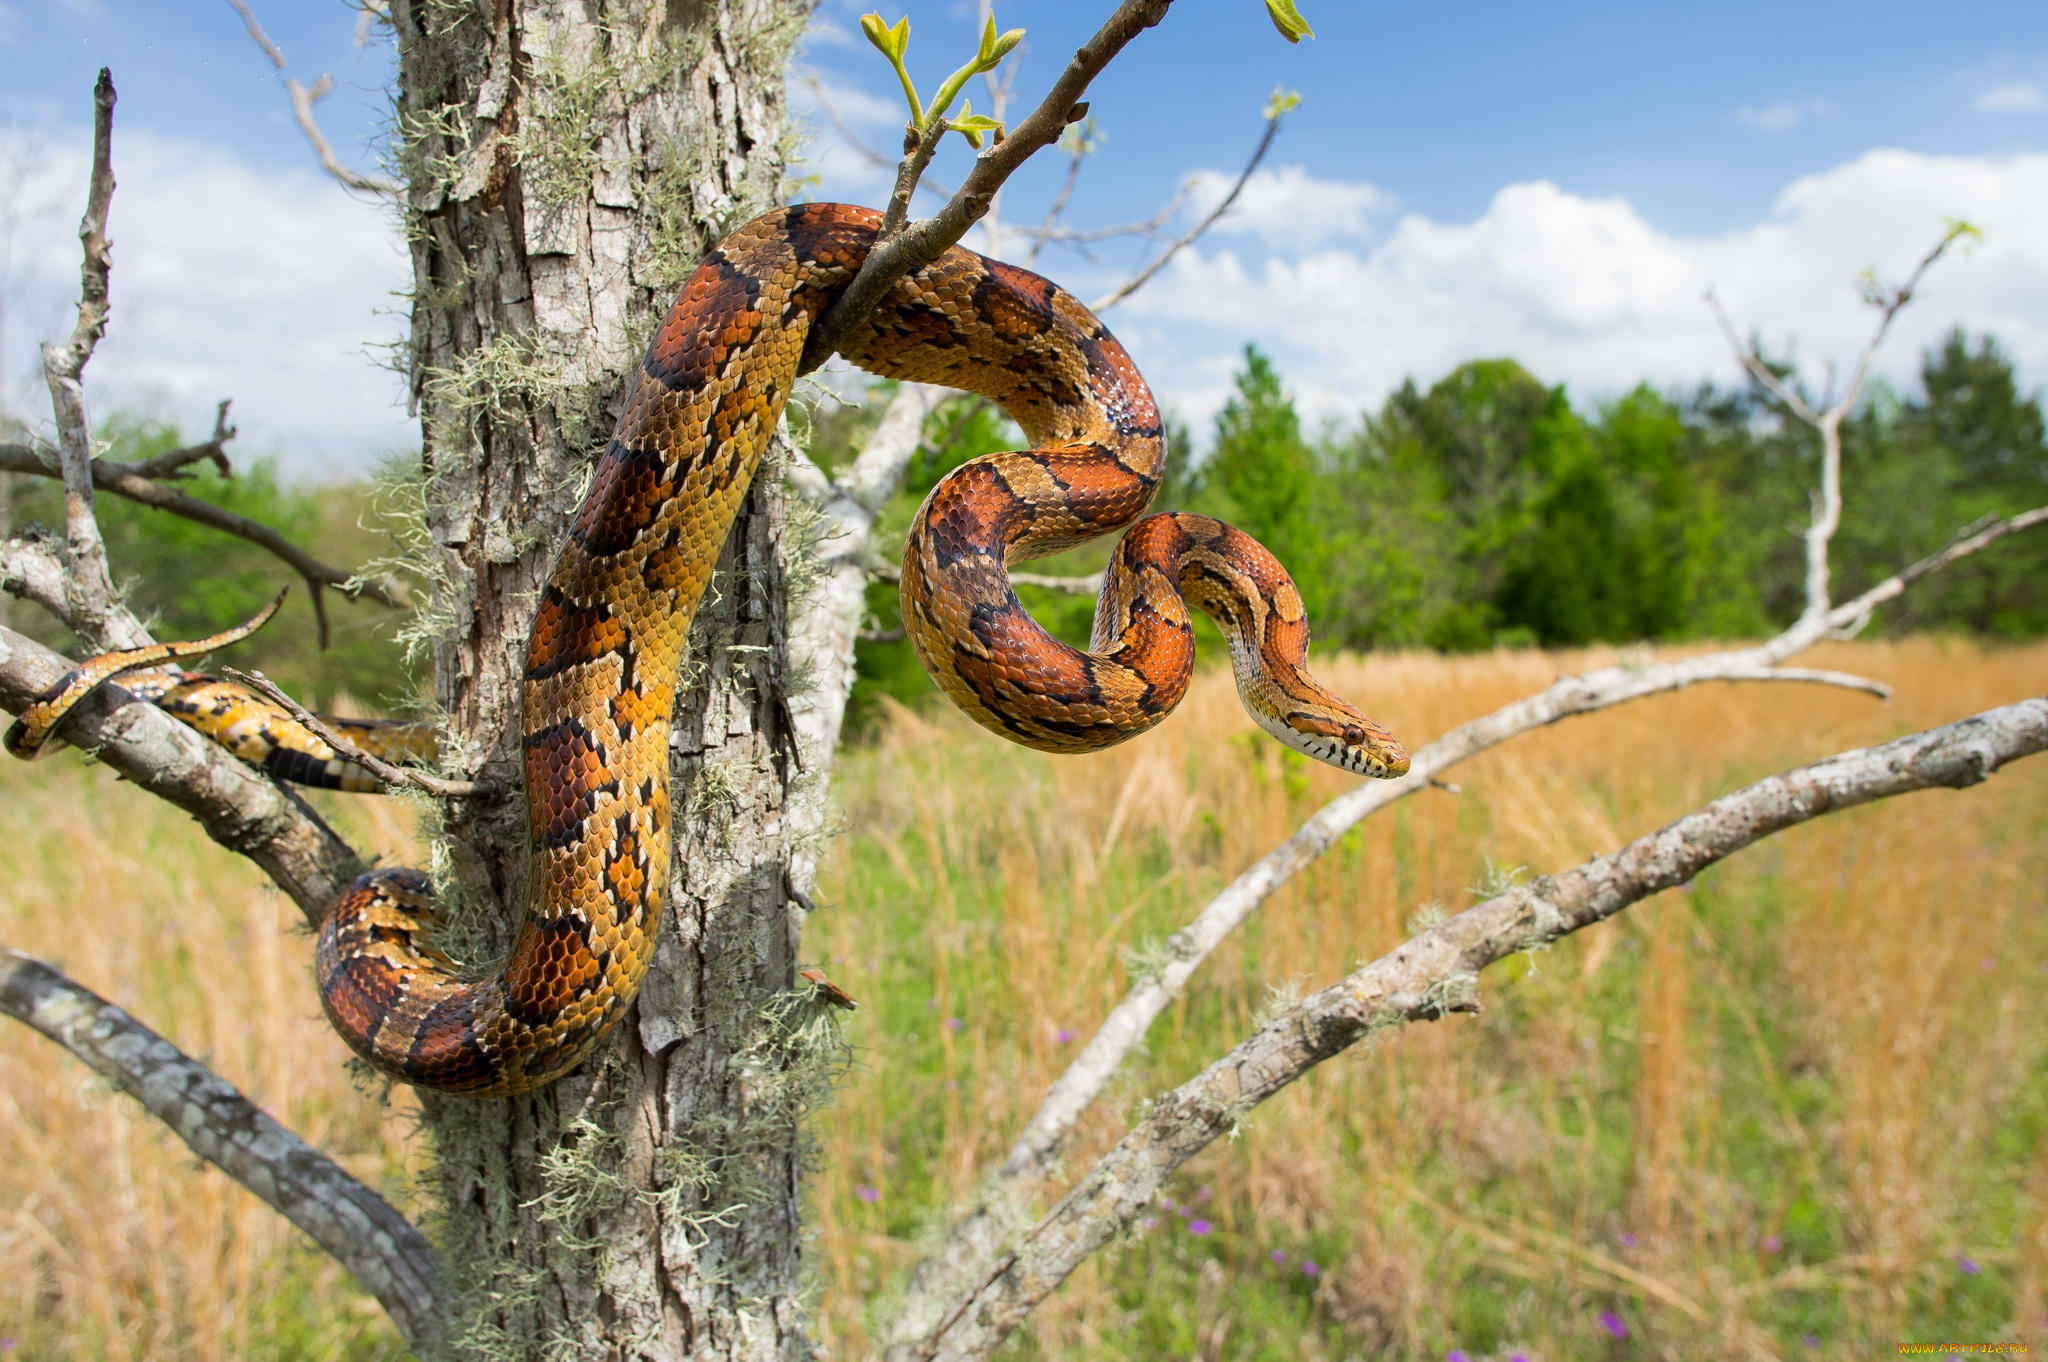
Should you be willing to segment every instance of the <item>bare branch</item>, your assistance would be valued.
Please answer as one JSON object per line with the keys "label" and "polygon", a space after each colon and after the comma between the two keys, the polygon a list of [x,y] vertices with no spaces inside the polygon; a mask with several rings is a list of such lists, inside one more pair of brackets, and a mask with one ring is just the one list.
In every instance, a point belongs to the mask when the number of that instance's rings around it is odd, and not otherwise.
{"label": "bare branch", "polygon": [[[136,703],[114,684],[83,700],[67,721],[61,736],[138,785],[191,813],[218,844],[251,858],[300,908],[309,924],[316,926],[348,883],[369,867],[298,795],[233,757],[224,748],[150,704]],[[14,714],[46,694],[74,665],[69,659],[9,629],[0,626],[0,708]]]}
{"label": "bare branch", "polygon": [[1738,360],[1756,381],[1803,420],[1816,425],[1820,418],[1796,391],[1768,367],[1753,346],[1740,340],[1715,291],[1710,288],[1702,296],[1713,312],[1719,327]]}
{"label": "bare branch", "polygon": [[332,77],[323,73],[309,92],[297,79],[286,77],[285,82],[297,120],[324,167],[331,176],[347,188],[388,197],[398,197],[404,189],[398,182],[379,176],[367,176],[349,169],[339,159],[318,126],[314,113],[314,105],[333,91]]}
{"label": "bare branch", "polygon": [[[1108,21],[1080,48],[1038,107],[1003,138],[980,152],[965,183],[937,214],[888,239],[879,238],[853,282],[811,330],[799,372],[810,372],[830,356],[894,284],[956,244],[987,211],[994,194],[1014,171],[1035,152],[1056,141],[1065,127],[1086,115],[1081,98],[1093,78],[1133,37],[1164,19],[1173,0],[1124,0]],[[908,205],[902,176],[911,173],[920,148],[913,149],[898,180],[898,193]]]}
{"label": "bare branch", "polygon": [[60,621],[68,621],[72,616],[68,575],[62,558],[51,540],[33,533],[0,541],[0,590],[41,605]]}
{"label": "bare branch", "polygon": [[194,1151],[291,1221],[346,1268],[379,1301],[409,1343],[419,1346],[434,1335],[446,1304],[438,1295],[439,1258],[425,1236],[379,1195],[263,1111],[222,1078],[117,1007],[40,962],[11,949],[0,949],[0,1010],[37,1030],[140,1102]]}
{"label": "bare branch", "polygon": [[1281,115],[1275,112],[1268,119],[1266,128],[1255,150],[1229,191],[1211,212],[1174,242],[1140,273],[1117,289],[1090,304],[1090,309],[1099,313],[1115,305],[1140,289],[1177,254],[1200,237],[1229,211],[1266,154],[1280,129]]}
{"label": "bare branch", "polygon": [[1264,1101],[1320,1063],[1365,1038],[1411,1022],[1480,1009],[1478,975],[1486,966],[1604,920],[1651,894],[1686,883],[1710,865],[1766,837],[1816,817],[1911,791],[1974,786],[2014,760],[2048,749],[2048,697],[2038,697],[1877,747],[1850,752],[1755,783],[1579,868],[1516,888],[1439,924],[1271,1021],[1198,1076],[1164,1097],[990,1272],[957,1300],[913,1357],[958,1362],[988,1356],[1072,1270],[1139,1215],[1171,1174]]}
{"label": "bare branch", "polygon": [[44,343],[41,354],[59,440],[59,472],[64,483],[70,623],[101,646],[132,647],[147,642],[147,633],[120,605],[109,574],[105,548],[94,514],[91,437],[82,388],[82,374],[106,328],[109,312],[111,260],[105,226],[115,182],[111,166],[111,125],[116,93],[107,68],[101,68],[96,82],[93,154],[87,205],[79,230],[83,253],[80,300],[73,332],[65,344]]}
{"label": "bare branch", "polygon": [[411,786],[442,798],[474,797],[495,791],[487,782],[448,780],[389,762],[365,751],[318,716],[300,705],[262,673],[223,668],[223,675],[250,688],[283,709],[312,734],[324,742],[342,759],[356,764],[390,787]]}
{"label": "bare branch", "polygon": [[1877,607],[1898,597],[1912,584],[1962,558],[1973,554],[2010,535],[2048,523],[2048,505],[1989,523],[1971,527],[1955,536],[1948,545],[1873,587],[1830,613],[1828,623],[1831,635],[1837,637],[1852,636],[1862,630]]}
{"label": "bare branch", "polygon": [[212,435],[207,441],[168,452],[136,464],[123,465],[124,470],[138,477],[155,480],[179,480],[191,476],[185,471],[190,464],[203,461],[211,462],[224,479],[233,479],[233,469],[225,450],[225,444],[238,434],[237,428],[227,424],[227,416],[232,399],[223,399],[217,406],[216,421]]}
{"label": "bare branch", "polygon": [[[1865,300],[1879,311],[1879,321],[1863,349],[1840,398],[1829,398],[1818,413],[1788,384],[1771,371],[1754,348],[1738,338],[1713,289],[1704,294],[1720,328],[1740,362],[1758,383],[1819,434],[1821,441],[1821,486],[1814,500],[1812,520],[1804,536],[1807,562],[1806,603],[1801,623],[1817,622],[1829,616],[1831,604],[1829,546],[1840,525],[1843,504],[1841,490],[1841,423],[1855,406],[1875,355],[1898,312],[1912,299],[1921,279],[1958,239],[1976,234],[1976,229],[1965,223],[1951,222],[1941,240],[1920,260],[1904,284],[1886,293],[1867,271],[1861,281]],[[1833,389],[1833,370],[1830,364],[1828,388]]]}
{"label": "bare branch", "polygon": [[[320,640],[324,647],[328,639],[321,589],[333,586],[352,598],[364,595],[390,608],[404,608],[410,603],[404,583],[389,575],[367,580],[318,560],[271,527],[152,480],[140,470],[184,456],[184,463],[207,457],[217,441],[150,460],[148,465],[129,465],[103,459],[91,462],[91,482],[99,489],[185,518],[260,546],[293,568],[308,584],[321,625]],[[55,477],[59,473],[48,458],[28,445],[0,444],[0,471]]]}
{"label": "bare branch", "polygon": [[[263,30],[245,0],[227,0],[244,20],[251,39],[271,61],[286,86],[296,119],[323,166],[333,178],[350,189],[396,198],[403,190],[402,184],[380,177],[360,175],[342,164],[319,127],[313,107],[333,90],[332,76],[323,73],[309,91],[296,79],[284,75],[287,65],[286,57]],[[363,31],[359,29],[358,46],[363,40]],[[366,6],[366,14],[376,6]]]}

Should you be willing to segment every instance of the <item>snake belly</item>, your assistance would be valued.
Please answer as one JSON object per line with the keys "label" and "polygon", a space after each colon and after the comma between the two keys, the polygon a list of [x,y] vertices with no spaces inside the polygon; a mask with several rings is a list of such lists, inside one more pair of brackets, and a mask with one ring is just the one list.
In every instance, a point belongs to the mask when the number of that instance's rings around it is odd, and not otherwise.
{"label": "snake belly", "polygon": [[[377,870],[355,881],[323,921],[315,968],[325,1012],[352,1048],[375,1067],[419,1086],[481,1097],[529,1091],[573,1070],[618,1024],[646,976],[667,894],[671,849],[667,738],[690,624],[797,375],[809,329],[851,281],[874,243],[881,215],[862,207],[817,203],[774,212],[737,229],[699,265],[655,335],[539,602],[522,679],[522,736],[531,857],[527,910],[507,960],[491,974],[473,978],[433,945],[438,921],[431,883],[417,870]],[[1045,634],[1016,600],[1007,565],[1074,547],[1137,521],[1156,489],[1167,451],[1155,401],[1124,350],[1086,308],[1043,277],[956,247],[896,284],[839,352],[875,375],[960,388],[990,398],[1027,433],[1033,449],[974,458],[939,481],[911,524],[902,570],[903,619],[920,658],[941,689],[975,721],[1016,742],[1055,753],[1099,750],[1152,728],[1184,695],[1192,670],[1191,605],[1212,615],[1229,640],[1241,697],[1256,721],[1283,742],[1333,765],[1374,777],[1405,773],[1408,757],[1381,727],[1307,676],[1307,618],[1287,572],[1248,535],[1207,517],[1165,513],[1132,524],[1106,570],[1091,649],[1082,652]],[[347,789],[375,783],[289,717],[233,684],[186,672],[124,684],[281,777]],[[9,750],[35,756],[72,705],[109,677],[240,639],[278,608],[274,601],[257,620],[206,641],[161,645],[83,663],[7,733]],[[365,723],[350,733],[395,755],[431,758],[430,736],[417,725]]]}

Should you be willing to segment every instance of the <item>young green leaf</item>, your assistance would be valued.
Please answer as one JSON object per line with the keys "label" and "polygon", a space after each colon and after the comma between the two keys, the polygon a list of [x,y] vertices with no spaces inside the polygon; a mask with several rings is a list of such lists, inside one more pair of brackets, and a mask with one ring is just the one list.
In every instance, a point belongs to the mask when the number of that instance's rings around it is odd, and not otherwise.
{"label": "young green leaf", "polygon": [[1291,44],[1296,43],[1304,36],[1312,38],[1316,36],[1309,24],[1299,13],[1293,0],[1265,0],[1265,4],[1272,22],[1283,38]]}
{"label": "young green leaf", "polygon": [[1282,87],[1276,87],[1262,111],[1262,117],[1269,122],[1275,121],[1301,104],[1301,96],[1296,92],[1287,90]]}
{"label": "young green leaf", "polygon": [[893,61],[900,61],[906,52],[909,33],[909,24],[907,15],[892,27],[885,24],[877,12],[872,12],[861,17],[861,28],[873,45]]}
{"label": "young green leaf", "polygon": [[899,79],[912,114],[912,123],[922,125],[925,117],[924,110],[903,61],[911,28],[906,15],[893,26],[885,25],[877,11],[861,17],[861,28],[868,39],[890,62]]}
{"label": "young green leaf", "polygon": [[999,143],[1005,134],[1005,127],[1001,122],[983,115],[974,115],[971,110],[971,101],[963,101],[961,117],[948,119],[948,128],[960,132],[974,149],[979,150],[982,145],[982,134],[993,134]]}
{"label": "young green leaf", "polygon": [[1021,41],[1025,35],[1023,29],[1013,29],[998,35],[992,13],[987,19],[977,57],[977,66],[984,71],[994,69]]}

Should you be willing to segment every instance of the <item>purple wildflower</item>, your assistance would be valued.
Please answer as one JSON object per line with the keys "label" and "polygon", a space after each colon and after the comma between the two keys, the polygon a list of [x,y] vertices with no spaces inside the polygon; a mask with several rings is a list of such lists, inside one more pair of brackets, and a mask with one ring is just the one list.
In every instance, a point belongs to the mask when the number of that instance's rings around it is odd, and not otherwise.
{"label": "purple wildflower", "polygon": [[1461,1350],[1453,1348],[1446,1355],[1445,1362],[1469,1362],[1468,1355]]}
{"label": "purple wildflower", "polygon": [[1212,1199],[1212,1193],[1211,1189],[1204,1187],[1197,1192],[1196,1197],[1197,1202],[1206,1202]]}
{"label": "purple wildflower", "polygon": [[950,1031],[957,1031],[961,1029],[963,1024],[962,1020],[957,1017],[948,1017],[945,1022],[945,1027]]}
{"label": "purple wildflower", "polygon": [[1629,1335],[1628,1327],[1620,1317],[1611,1311],[1602,1311],[1599,1318],[1602,1326],[1611,1336],[1617,1339],[1626,1339]]}
{"label": "purple wildflower", "polygon": [[1809,1334],[1803,1336],[1802,1343],[1809,1349],[1817,1349],[1820,1345],[1820,1340],[1817,1335]]}
{"label": "purple wildflower", "polygon": [[1057,1042],[1063,1046],[1079,1038],[1079,1031],[1061,1027],[1057,1033]]}
{"label": "purple wildflower", "polygon": [[1142,1218],[1140,1222],[1143,1229],[1150,1230],[1156,1228],[1158,1223],[1156,1217],[1148,1216]]}
{"label": "purple wildflower", "polygon": [[1319,1276],[1321,1270],[1318,1264],[1312,1260],[1304,1260],[1302,1264],[1302,1270],[1305,1275],[1313,1278]]}
{"label": "purple wildflower", "polygon": [[856,1191],[857,1198],[864,1203],[871,1204],[878,1202],[881,1194],[877,1188],[866,1186],[859,1186]]}
{"label": "purple wildflower", "polygon": [[1192,1212],[1192,1208],[1186,1204],[1180,1204],[1176,1208],[1179,1215],[1184,1219],[1188,1219]]}
{"label": "purple wildflower", "polygon": [[1198,1237],[1207,1236],[1212,1230],[1211,1222],[1205,1219],[1195,1219],[1190,1222],[1189,1226],[1190,1232]]}
{"label": "purple wildflower", "polygon": [[1976,1261],[1968,1257],[1962,1257],[1957,1260],[1957,1265],[1963,1274],[1971,1276],[1978,1275],[1981,1269]]}
{"label": "purple wildflower", "polygon": [[1766,1237],[1763,1241],[1763,1246],[1767,1253],[1778,1254],[1783,1248],[1782,1239],[1776,1233]]}
{"label": "purple wildflower", "polygon": [[9,1351],[18,1346],[18,1339],[14,1337],[10,1336],[8,1337],[0,1337],[0,1352]]}
{"label": "purple wildflower", "polygon": [[1636,1246],[1637,1241],[1635,1235],[1628,1233],[1623,1233],[1618,1236],[1618,1241],[1621,1247],[1626,1248],[1632,1248]]}
{"label": "purple wildflower", "polygon": [[1518,1351],[1511,1355],[1509,1362],[1529,1362],[1528,1354]]}
{"label": "purple wildflower", "polygon": [[936,1010],[939,1004],[936,997],[928,998],[927,1006],[928,1010]]}
{"label": "purple wildflower", "polygon": [[1275,1248],[1271,1252],[1270,1257],[1272,1262],[1277,1265],[1282,1264],[1286,1261],[1288,1255],[1285,1250]]}

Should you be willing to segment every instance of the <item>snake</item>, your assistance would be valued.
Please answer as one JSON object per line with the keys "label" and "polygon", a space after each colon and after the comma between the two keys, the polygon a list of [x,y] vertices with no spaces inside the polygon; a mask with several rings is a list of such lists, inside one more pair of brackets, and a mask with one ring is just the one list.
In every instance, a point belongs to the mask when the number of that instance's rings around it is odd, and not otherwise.
{"label": "snake", "polygon": [[[852,204],[810,203],[777,210],[735,229],[699,263],[655,332],[538,602],[523,673],[521,740],[532,867],[523,920],[505,961],[485,973],[467,972],[435,945],[440,920],[430,880],[414,869],[376,869],[353,882],[325,915],[317,937],[316,977],[325,1012],[352,1049],[374,1067],[416,1086],[486,1098],[530,1091],[573,1071],[622,1019],[648,969],[667,894],[672,850],[668,736],[691,619],[798,376],[809,331],[853,280],[879,237],[881,214]],[[1387,779],[1407,772],[1408,756],[1390,732],[1309,676],[1307,611],[1287,570],[1250,535],[1205,515],[1145,512],[1160,483],[1168,449],[1157,403],[1126,351],[1082,302],[1037,273],[954,246],[896,283],[838,349],[847,362],[884,379],[941,385],[985,397],[1021,428],[1032,447],[971,458],[935,483],[909,527],[899,579],[905,631],[936,686],[974,722],[1017,744],[1052,753],[1099,752],[1157,726],[1184,696],[1194,670],[1192,610],[1205,611],[1227,639],[1240,698],[1255,722],[1289,748],[1353,774]],[[378,782],[291,718],[219,678],[173,670],[123,683],[130,693],[233,745],[277,776],[353,789]],[[1049,635],[1023,608],[1007,575],[1010,565],[1068,550],[1119,530],[1085,651]],[[202,654],[248,634],[277,606],[211,639],[104,654],[72,671],[21,713],[4,742],[16,756],[37,756],[78,701],[116,676]],[[432,761],[419,725],[367,725],[343,735]]]}

